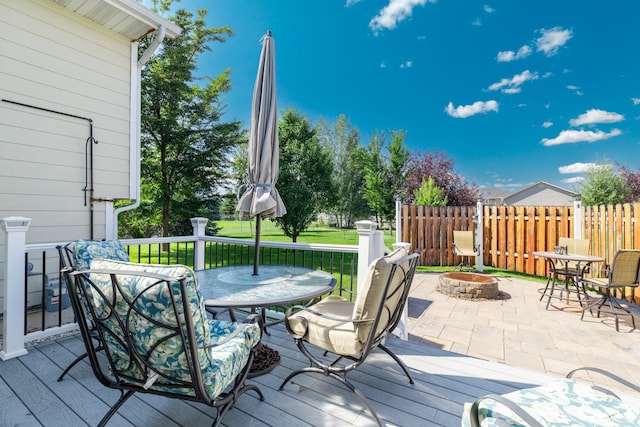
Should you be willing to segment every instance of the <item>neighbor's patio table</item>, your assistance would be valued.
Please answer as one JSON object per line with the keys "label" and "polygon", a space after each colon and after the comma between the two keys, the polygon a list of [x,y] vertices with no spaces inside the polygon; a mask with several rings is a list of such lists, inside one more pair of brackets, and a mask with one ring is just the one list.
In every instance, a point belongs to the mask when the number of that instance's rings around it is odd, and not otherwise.
{"label": "neighbor's patio table", "polygon": [[[336,280],[330,273],[305,267],[280,265],[259,265],[258,275],[253,275],[253,265],[243,265],[201,270],[195,272],[206,307],[239,308],[250,308],[254,313],[257,308],[261,310],[266,332],[266,308],[296,303],[311,301],[332,291],[336,285]],[[256,355],[255,366],[261,366],[265,365],[258,359],[268,357],[275,362],[259,370],[252,370],[251,376],[267,373],[275,367],[279,358],[276,351],[263,345],[264,349]]]}
{"label": "neighbor's patio table", "polygon": [[[567,291],[567,303],[571,300],[570,297],[569,281],[573,282],[578,302],[582,305],[583,297],[585,301],[589,298],[582,282],[582,273],[586,267],[595,262],[602,262],[606,260],[602,257],[589,255],[575,254],[561,254],[549,251],[535,251],[532,255],[544,258],[549,266],[549,275],[546,287],[542,291],[541,300],[546,296],[548,297],[546,309],[548,309],[552,298],[558,298],[562,300],[564,291]],[[564,285],[560,290],[560,297],[554,295],[558,278],[558,274],[565,276]],[[568,262],[576,262],[576,274],[570,273],[567,266]]]}

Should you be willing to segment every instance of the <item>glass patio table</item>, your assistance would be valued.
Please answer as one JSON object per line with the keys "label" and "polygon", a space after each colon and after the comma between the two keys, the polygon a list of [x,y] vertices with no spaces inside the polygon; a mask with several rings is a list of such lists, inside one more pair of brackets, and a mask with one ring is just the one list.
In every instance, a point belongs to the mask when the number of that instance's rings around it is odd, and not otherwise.
{"label": "glass patio table", "polygon": [[[216,268],[196,271],[196,277],[203,298],[207,307],[230,308],[250,308],[253,313],[259,308],[263,319],[266,333],[266,308],[283,305],[310,301],[332,291],[336,285],[336,280],[330,273],[305,267],[281,265],[259,265],[258,275],[253,275],[253,265],[248,265]],[[250,376],[254,376],[266,373],[272,370],[280,359],[276,351],[262,344],[256,355]]]}
{"label": "glass patio table", "polygon": [[[552,298],[559,298],[553,294],[557,287],[558,275],[564,276],[564,286],[558,287],[560,291],[559,299],[562,300],[565,290],[567,303],[570,301],[570,292],[574,291],[577,297],[577,301],[582,305],[583,300],[585,301],[589,298],[582,282],[582,273],[586,267],[595,262],[602,262],[606,260],[602,257],[589,255],[575,254],[568,253],[564,254],[548,251],[535,251],[532,255],[544,258],[549,266],[549,276],[547,281],[547,285],[542,291],[541,300],[546,296],[548,297],[546,309],[548,309]],[[570,273],[568,269],[568,262],[573,262],[577,264],[575,274]],[[570,290],[569,285],[569,281],[573,282],[575,290]]]}

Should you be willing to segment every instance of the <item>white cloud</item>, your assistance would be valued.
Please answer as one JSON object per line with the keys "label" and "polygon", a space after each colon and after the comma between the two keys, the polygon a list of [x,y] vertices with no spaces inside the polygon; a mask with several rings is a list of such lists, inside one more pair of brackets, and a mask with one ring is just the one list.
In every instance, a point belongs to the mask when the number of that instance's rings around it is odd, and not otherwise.
{"label": "white cloud", "polygon": [[504,93],[509,94],[517,93],[521,91],[520,86],[525,82],[538,79],[538,72],[532,73],[528,70],[526,70],[519,74],[515,75],[510,79],[503,78],[500,82],[495,83],[489,86],[488,90],[491,91],[500,90]]}
{"label": "white cloud", "polygon": [[399,65],[401,69],[407,68],[411,68],[412,66],[412,61],[407,61]]}
{"label": "white cloud", "polygon": [[567,89],[574,91],[576,95],[582,96],[583,94],[583,93],[578,86],[572,85],[566,85]]}
{"label": "white cloud", "polygon": [[490,111],[498,112],[499,106],[498,102],[494,100],[484,102],[482,101],[477,101],[470,105],[454,107],[451,101],[445,109],[445,112],[452,117],[457,118],[467,118],[474,115],[479,114],[485,114]]}
{"label": "white cloud", "polygon": [[488,5],[484,5],[483,8],[486,13],[492,13],[496,10]]}
{"label": "white cloud", "polygon": [[565,45],[573,36],[572,31],[563,29],[560,27],[556,27],[549,29],[541,29],[538,31],[542,34],[536,41],[537,51],[542,52],[549,57],[554,55],[558,52],[559,48]]}
{"label": "white cloud", "polygon": [[586,178],[582,176],[576,176],[578,177],[573,177],[565,179],[564,178],[561,182],[570,184],[575,183],[581,183],[587,180],[586,179]]}
{"label": "white cloud", "polygon": [[608,112],[604,110],[596,109],[591,109],[580,115],[578,118],[572,119],[569,122],[570,126],[577,126],[594,124],[603,123],[614,123],[624,121],[624,116],[620,114],[612,112]]}
{"label": "white cloud", "polygon": [[584,163],[578,162],[568,165],[559,167],[558,170],[560,174],[570,174],[583,173],[590,169],[592,169],[598,165],[595,163]]}
{"label": "white cloud", "polygon": [[471,22],[471,25],[474,26],[481,26],[483,25],[481,20],[480,18],[476,18],[475,20]]}
{"label": "white cloud", "polygon": [[553,126],[553,122],[549,121],[545,121],[544,123],[543,121],[542,127],[544,128],[548,128]]}
{"label": "white cloud", "polygon": [[633,105],[636,105],[640,104],[640,98],[631,98],[631,99],[633,103]]}
{"label": "white cloud", "polygon": [[355,4],[359,3],[359,2],[363,0],[347,0],[345,6],[348,7]]}
{"label": "white cloud", "polygon": [[383,8],[369,23],[369,27],[376,33],[383,29],[387,29],[391,30],[396,28],[397,24],[411,16],[415,6],[423,6],[428,2],[434,3],[438,0],[389,0],[388,5]]}
{"label": "white cloud", "polygon": [[529,46],[525,45],[519,49],[517,53],[513,51],[502,51],[497,54],[497,62],[510,62],[515,60],[522,59],[527,57],[532,54],[532,50]]}
{"label": "white cloud", "polygon": [[387,68],[387,66],[383,61],[380,65],[380,68]]}
{"label": "white cloud", "polygon": [[611,138],[623,133],[618,129],[614,129],[607,133],[600,131],[570,130],[561,131],[557,137],[552,139],[544,138],[541,141],[542,145],[549,146],[564,144],[583,142],[588,142],[590,143]]}

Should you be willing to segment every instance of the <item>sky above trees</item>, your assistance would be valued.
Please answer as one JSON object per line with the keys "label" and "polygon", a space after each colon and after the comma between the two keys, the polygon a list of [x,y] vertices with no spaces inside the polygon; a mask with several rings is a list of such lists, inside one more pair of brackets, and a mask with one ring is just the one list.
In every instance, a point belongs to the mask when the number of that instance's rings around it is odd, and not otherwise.
{"label": "sky above trees", "polygon": [[362,144],[367,144],[377,131],[404,130],[409,149],[445,151],[456,162],[457,171],[482,187],[516,191],[540,179],[574,190],[591,164],[615,161],[635,171],[640,164],[640,86],[635,18],[640,15],[640,3],[625,0],[565,2],[547,0],[499,1],[480,3],[445,0],[282,0],[273,3],[260,0],[182,0],[177,6],[193,10],[204,7],[209,9],[207,21],[210,26],[228,26],[235,32],[228,42],[203,55],[199,62],[199,73],[214,76],[229,68],[233,89],[224,97],[228,118],[248,123],[251,107],[251,95],[261,47],[259,38],[271,29],[276,45],[278,103],[282,110],[292,107],[316,121],[320,116],[333,121],[342,113],[361,131]]}

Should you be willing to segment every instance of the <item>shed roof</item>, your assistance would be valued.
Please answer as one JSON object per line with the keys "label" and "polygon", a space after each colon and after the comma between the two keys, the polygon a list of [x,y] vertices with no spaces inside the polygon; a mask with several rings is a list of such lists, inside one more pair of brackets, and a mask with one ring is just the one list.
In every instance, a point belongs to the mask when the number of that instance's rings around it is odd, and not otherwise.
{"label": "shed roof", "polygon": [[106,28],[121,34],[134,41],[151,32],[157,30],[160,26],[164,26],[168,37],[173,38],[181,33],[181,28],[172,22],[158,15],[134,0],[50,0],[55,3]]}

